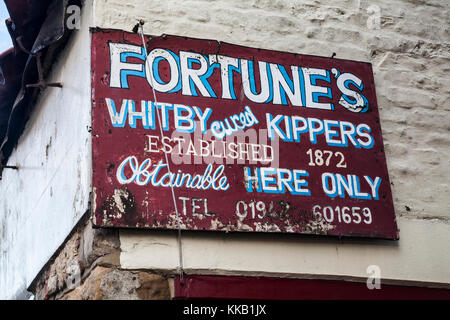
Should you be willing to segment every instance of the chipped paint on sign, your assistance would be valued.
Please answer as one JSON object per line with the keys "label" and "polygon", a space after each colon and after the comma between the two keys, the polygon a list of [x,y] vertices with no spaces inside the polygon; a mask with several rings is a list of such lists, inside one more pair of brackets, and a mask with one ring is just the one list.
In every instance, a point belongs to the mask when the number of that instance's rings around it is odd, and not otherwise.
{"label": "chipped paint on sign", "polygon": [[94,29],[92,35],[92,106],[94,221],[97,226],[200,230],[293,233],[399,239],[383,145],[371,65],[367,63],[250,48],[214,41],[173,36],[157,37],[146,36],[148,57],[138,35],[122,31]]}

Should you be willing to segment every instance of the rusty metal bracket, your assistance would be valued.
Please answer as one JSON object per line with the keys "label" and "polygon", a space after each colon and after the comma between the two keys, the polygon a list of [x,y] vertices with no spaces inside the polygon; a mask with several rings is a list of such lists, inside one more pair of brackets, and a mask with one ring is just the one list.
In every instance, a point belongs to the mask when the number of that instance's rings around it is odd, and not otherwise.
{"label": "rusty metal bracket", "polygon": [[17,166],[11,166],[5,165],[7,166],[2,166],[2,168],[18,170],[20,168]]}
{"label": "rusty metal bracket", "polygon": [[17,166],[5,165],[1,165],[0,163],[0,180],[2,180],[2,175],[3,169],[12,169],[17,170],[20,168]]}
{"label": "rusty metal bracket", "polygon": [[[33,87],[37,87],[43,90],[47,88],[48,87],[57,87],[62,88],[64,83],[60,82],[52,83],[47,83],[44,79],[42,68],[41,56],[41,52],[38,52],[38,53],[34,55],[30,53],[32,55],[36,57],[36,61],[37,65],[39,79],[38,83],[31,84],[27,84],[26,87],[28,88]],[[22,50],[26,48],[22,48],[23,46],[19,45],[21,46]]]}
{"label": "rusty metal bracket", "polygon": [[44,81],[39,81],[38,83],[32,84],[27,84],[26,86],[27,88],[32,87],[39,87],[41,89],[46,89],[48,87],[57,87],[62,88],[63,86],[64,85],[60,82],[56,83],[47,83]]}
{"label": "rusty metal bracket", "polygon": [[142,19],[140,19],[138,23],[133,27],[132,32],[137,33],[138,33],[139,29],[139,27],[144,25],[145,23],[146,22]]}
{"label": "rusty metal bracket", "polygon": [[32,53],[28,50],[27,50],[23,44],[22,40],[23,38],[23,36],[20,36],[16,38],[16,41],[20,49],[24,52],[30,55],[32,55]]}

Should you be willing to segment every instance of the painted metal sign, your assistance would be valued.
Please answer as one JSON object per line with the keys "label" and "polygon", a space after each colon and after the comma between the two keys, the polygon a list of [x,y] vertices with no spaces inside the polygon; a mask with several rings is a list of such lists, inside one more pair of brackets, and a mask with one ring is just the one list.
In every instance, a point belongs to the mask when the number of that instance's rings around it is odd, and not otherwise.
{"label": "painted metal sign", "polygon": [[367,63],[251,48],[213,41],[173,36],[145,37],[146,49],[138,34],[114,30],[94,29],[92,33],[92,107],[94,222],[97,226],[232,231],[298,233],[399,239],[383,145],[371,65]]}

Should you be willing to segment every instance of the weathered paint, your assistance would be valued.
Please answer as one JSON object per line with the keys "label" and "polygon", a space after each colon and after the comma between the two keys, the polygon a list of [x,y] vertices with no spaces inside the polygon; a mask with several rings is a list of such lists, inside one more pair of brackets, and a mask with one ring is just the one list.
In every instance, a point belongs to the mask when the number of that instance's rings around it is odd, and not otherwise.
{"label": "weathered paint", "polygon": [[[218,184],[216,190],[194,190],[186,187],[174,188],[179,214],[181,229],[234,231],[281,232],[398,239],[397,229],[383,145],[371,65],[367,63],[250,48],[214,41],[172,36],[153,37],[145,36],[149,52],[158,47],[171,51],[176,60],[181,58],[181,51],[199,53],[212,61],[220,56],[240,58],[239,73],[243,74],[243,61],[256,61],[262,61],[285,67],[290,78],[292,66],[323,69],[327,76],[309,78],[312,84],[324,87],[328,83],[333,98],[315,98],[310,102],[301,97],[307,107],[295,106],[293,97],[284,105],[274,103],[275,89],[270,89],[272,101],[260,103],[250,98],[239,76],[233,77],[234,98],[224,98],[224,70],[211,68],[208,81],[213,92],[198,92],[202,89],[191,82],[189,95],[179,88],[166,92],[156,92],[157,102],[198,107],[205,114],[208,107],[212,109],[208,124],[245,113],[247,120],[253,117],[258,121],[249,122],[243,136],[251,129],[258,131],[267,129],[268,113],[275,117],[283,114],[283,122],[297,115],[308,120],[309,129],[314,128],[315,119],[339,121],[342,138],[345,123],[354,123],[353,131],[364,124],[370,127],[365,136],[343,139],[340,147],[326,140],[324,135],[303,135],[295,142],[273,139],[270,143],[276,155],[271,163],[252,162],[213,164],[211,171],[218,170],[227,183],[222,185]],[[178,224],[170,187],[152,187],[150,182],[139,186],[132,178],[144,162],[150,160],[147,170],[138,179],[148,176],[151,166],[164,161],[163,144],[153,144],[148,135],[154,136],[156,140],[160,134],[156,115],[151,123],[147,120],[145,129],[142,114],[136,118],[123,116],[123,110],[141,111],[141,101],[154,101],[148,71],[143,73],[144,61],[136,52],[126,59],[121,56],[121,63],[133,63],[142,69],[118,80],[111,44],[134,45],[137,51],[143,50],[139,35],[121,31],[95,29],[92,34],[92,53],[93,183],[95,190],[95,224],[102,226],[160,228],[176,229]],[[287,185],[278,184],[279,191],[283,187],[285,193],[256,192],[257,186],[246,178],[244,171],[254,174],[254,167],[267,167],[306,170],[307,185],[296,190],[297,194],[289,194]],[[171,173],[204,174],[208,165],[189,156],[190,162],[177,164],[173,157],[173,152],[168,155]],[[324,185],[329,186],[338,174],[355,186],[345,194],[326,196]],[[159,85],[166,85],[171,82],[171,68],[166,60],[157,64]],[[362,103],[354,109],[343,98],[345,88],[354,90],[358,86],[361,94],[357,97]],[[170,113],[165,138],[180,130],[173,121]],[[379,188],[371,189],[368,181],[374,182],[377,176],[381,180]],[[338,81],[341,76],[362,81],[357,85],[353,82]],[[329,110],[320,110],[326,102],[334,104]],[[123,102],[126,98],[134,101],[133,109]],[[334,173],[330,177],[326,185],[323,178],[325,173]],[[198,132],[192,132],[194,143],[199,140]],[[281,128],[287,137],[290,125]],[[269,70],[269,84],[276,71]],[[256,73],[256,91],[261,90]],[[311,195],[298,193],[306,189]],[[269,173],[268,177],[274,177],[276,173]],[[323,105],[311,108],[314,103]],[[264,147],[270,144],[258,142]],[[249,185],[253,185],[253,190],[249,191]],[[182,73],[178,82],[182,83]]]}

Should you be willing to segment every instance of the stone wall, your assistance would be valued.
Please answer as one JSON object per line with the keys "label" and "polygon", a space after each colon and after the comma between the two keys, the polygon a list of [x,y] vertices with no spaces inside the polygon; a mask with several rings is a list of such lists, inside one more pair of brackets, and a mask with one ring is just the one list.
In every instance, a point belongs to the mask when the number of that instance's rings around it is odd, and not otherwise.
{"label": "stone wall", "polygon": [[30,289],[34,292],[35,299],[88,300],[112,299],[131,300],[141,299],[145,300],[154,299],[170,299],[170,294],[168,276],[145,271],[125,270],[121,269],[119,261],[120,245],[118,231],[113,229],[93,229],[91,222],[86,216],[73,231],[64,244],[55,254],[38,276]]}

